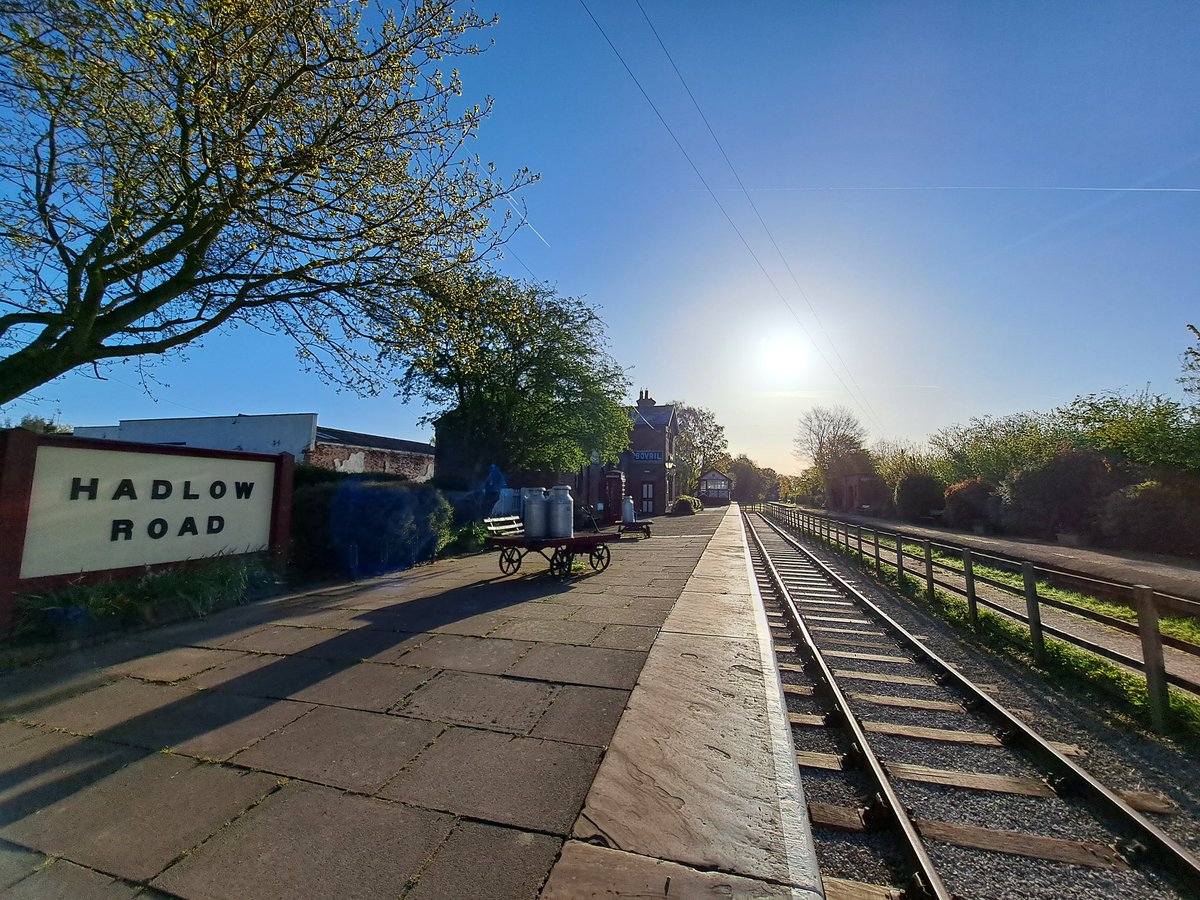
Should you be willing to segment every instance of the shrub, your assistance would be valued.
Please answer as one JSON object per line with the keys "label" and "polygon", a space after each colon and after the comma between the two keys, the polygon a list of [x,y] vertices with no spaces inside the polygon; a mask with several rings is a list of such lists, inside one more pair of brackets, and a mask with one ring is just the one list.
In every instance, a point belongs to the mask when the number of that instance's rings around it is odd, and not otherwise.
{"label": "shrub", "polygon": [[1064,447],[1050,460],[1022,469],[1015,473],[1008,486],[1008,504],[1004,516],[1007,527],[1020,533],[1051,539],[1059,532],[1073,532],[1094,536],[1096,515],[1103,499],[1122,486],[1122,478],[1105,457],[1095,451]]}
{"label": "shrub", "polygon": [[945,487],[936,477],[920,473],[911,473],[902,477],[897,485],[895,493],[895,506],[900,517],[906,520],[915,521],[929,516],[931,512],[943,509]]}
{"label": "shrub", "polygon": [[696,511],[702,508],[702,505],[698,499],[685,495],[679,495],[672,504],[671,515],[694,515]]}
{"label": "shrub", "polygon": [[1200,484],[1191,479],[1167,481],[1150,480],[1115,491],[1104,500],[1098,519],[1100,536],[1106,544],[1122,549],[1139,550],[1179,555],[1200,556]]}
{"label": "shrub", "polygon": [[946,523],[953,527],[963,529],[973,528],[977,524],[992,524],[991,510],[996,493],[996,486],[979,477],[955,484],[946,489],[944,497]]}
{"label": "shrub", "polygon": [[422,484],[370,481],[350,477],[338,483],[326,482],[298,488],[293,496],[291,566],[303,575],[361,576],[410,567],[435,556],[452,538],[450,527],[454,512],[438,490]]}

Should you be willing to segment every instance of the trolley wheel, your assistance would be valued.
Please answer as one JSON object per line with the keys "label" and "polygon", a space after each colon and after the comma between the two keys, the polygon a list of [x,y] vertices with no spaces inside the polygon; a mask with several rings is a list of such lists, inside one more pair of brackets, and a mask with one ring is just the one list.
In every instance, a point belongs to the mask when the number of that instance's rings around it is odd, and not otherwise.
{"label": "trolley wheel", "polygon": [[589,562],[594,571],[604,571],[609,565],[611,558],[611,552],[607,545],[602,543],[596,546],[589,551]]}
{"label": "trolley wheel", "polygon": [[550,560],[550,571],[552,575],[561,578],[567,577],[571,572],[573,564],[573,554],[562,548],[555,550]]}
{"label": "trolley wheel", "polygon": [[499,567],[503,574],[512,574],[519,570],[522,560],[522,555],[517,548],[507,547],[500,550]]}

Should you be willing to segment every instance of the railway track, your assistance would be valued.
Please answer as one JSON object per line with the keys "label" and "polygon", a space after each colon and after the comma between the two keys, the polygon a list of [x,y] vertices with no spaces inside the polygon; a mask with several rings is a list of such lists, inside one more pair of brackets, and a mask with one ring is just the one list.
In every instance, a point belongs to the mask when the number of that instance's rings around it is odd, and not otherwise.
{"label": "railway track", "polygon": [[1172,809],[1155,795],[1117,793],[1102,785],[1081,766],[1079,747],[1048,742],[990,696],[986,686],[975,685],[828,568],[796,540],[756,513],[745,516],[760,589],[770,622],[827,896],[839,900],[896,897],[1200,897],[1200,863],[1151,821]]}

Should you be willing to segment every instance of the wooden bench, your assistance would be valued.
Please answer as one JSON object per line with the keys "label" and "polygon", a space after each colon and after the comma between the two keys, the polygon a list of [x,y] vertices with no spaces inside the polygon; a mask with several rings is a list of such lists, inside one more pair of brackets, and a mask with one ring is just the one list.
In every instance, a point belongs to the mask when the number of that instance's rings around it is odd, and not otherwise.
{"label": "wooden bench", "polygon": [[524,523],[519,515],[485,518],[483,522],[489,537],[524,536]]}
{"label": "wooden bench", "polygon": [[630,522],[621,522],[617,524],[617,532],[619,536],[627,531],[642,531],[646,538],[651,537],[651,530],[652,520],[646,519],[640,519]]}
{"label": "wooden bench", "polygon": [[565,537],[530,538],[525,535],[523,521],[517,516],[484,518],[484,525],[488,532],[488,544],[500,549],[499,566],[502,574],[513,574],[520,569],[523,558],[530,552],[536,552],[549,561],[551,574],[563,579],[571,574],[575,555],[586,553],[591,568],[598,572],[604,571],[610,563],[611,554],[606,542],[619,538],[619,534],[603,533]]}

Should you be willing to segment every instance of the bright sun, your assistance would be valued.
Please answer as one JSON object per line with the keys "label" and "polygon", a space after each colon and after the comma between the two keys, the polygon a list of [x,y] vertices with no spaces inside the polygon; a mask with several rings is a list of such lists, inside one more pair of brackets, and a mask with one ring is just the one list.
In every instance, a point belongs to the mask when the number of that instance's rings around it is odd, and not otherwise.
{"label": "bright sun", "polygon": [[757,352],[758,356],[757,363],[760,372],[773,383],[792,382],[800,376],[806,367],[806,357],[805,348],[799,340],[782,336],[767,336],[758,343]]}

